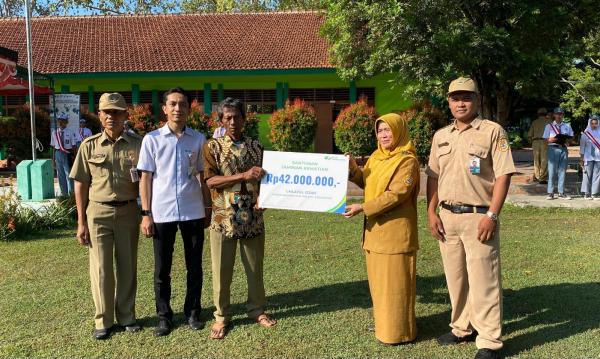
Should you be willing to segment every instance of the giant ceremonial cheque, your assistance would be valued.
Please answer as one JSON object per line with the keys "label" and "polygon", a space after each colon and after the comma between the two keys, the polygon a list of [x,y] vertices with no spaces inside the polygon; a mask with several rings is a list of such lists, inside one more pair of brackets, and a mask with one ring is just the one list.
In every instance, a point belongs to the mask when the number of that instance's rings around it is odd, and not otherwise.
{"label": "giant ceremonial cheque", "polygon": [[264,151],[263,168],[267,174],[262,178],[259,202],[259,206],[263,208],[272,208],[322,212],[341,213],[345,212],[348,171],[348,157],[341,155]]}

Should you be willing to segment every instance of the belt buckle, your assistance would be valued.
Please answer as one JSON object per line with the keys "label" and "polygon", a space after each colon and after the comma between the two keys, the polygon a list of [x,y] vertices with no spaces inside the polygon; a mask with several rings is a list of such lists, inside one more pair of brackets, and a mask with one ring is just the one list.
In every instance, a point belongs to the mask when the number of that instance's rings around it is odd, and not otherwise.
{"label": "belt buckle", "polygon": [[451,212],[455,214],[461,214],[463,213],[460,206],[453,205],[451,208]]}

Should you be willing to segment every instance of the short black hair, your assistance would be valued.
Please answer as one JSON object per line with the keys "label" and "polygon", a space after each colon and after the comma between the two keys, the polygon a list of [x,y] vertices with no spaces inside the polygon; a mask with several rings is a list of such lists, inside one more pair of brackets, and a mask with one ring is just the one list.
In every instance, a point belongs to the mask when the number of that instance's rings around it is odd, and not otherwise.
{"label": "short black hair", "polygon": [[163,94],[163,104],[166,104],[167,100],[167,98],[170,94],[177,93],[181,94],[186,97],[186,99],[188,103],[188,105],[191,105],[190,97],[189,95],[183,88],[179,87],[175,87],[170,89]]}
{"label": "short black hair", "polygon": [[219,104],[217,108],[217,112],[219,120],[222,120],[223,116],[223,112],[224,108],[234,108],[238,110],[245,121],[246,117],[246,111],[244,103],[240,100],[236,98],[228,97],[219,103]]}

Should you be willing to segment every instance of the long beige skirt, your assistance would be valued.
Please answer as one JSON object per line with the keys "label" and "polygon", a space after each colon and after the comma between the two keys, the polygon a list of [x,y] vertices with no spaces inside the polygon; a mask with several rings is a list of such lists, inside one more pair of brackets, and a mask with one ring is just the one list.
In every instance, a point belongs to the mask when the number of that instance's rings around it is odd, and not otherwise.
{"label": "long beige skirt", "polygon": [[373,313],[375,324],[375,337],[383,343],[394,344],[414,341],[417,334],[415,309],[416,295],[416,252],[389,255],[365,251],[369,286],[373,304]]}

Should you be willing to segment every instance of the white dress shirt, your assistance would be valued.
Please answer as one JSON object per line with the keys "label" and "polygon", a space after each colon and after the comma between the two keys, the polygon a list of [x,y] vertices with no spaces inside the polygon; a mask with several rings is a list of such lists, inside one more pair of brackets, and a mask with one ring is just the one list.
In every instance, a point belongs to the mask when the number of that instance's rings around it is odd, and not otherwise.
{"label": "white dress shirt", "polygon": [[[584,156],[583,158],[585,163],[589,161],[600,161],[600,151],[589,138],[586,134],[582,134],[580,142],[580,154]],[[600,131],[588,131],[595,138],[598,143],[600,143]]]}
{"label": "white dress shirt", "polygon": [[166,125],[149,133],[143,138],[139,160],[137,166],[138,170],[152,172],[152,188],[151,209],[154,222],[159,223],[194,220],[205,217],[204,203],[201,188],[196,174],[203,171],[203,162],[202,149],[206,140],[204,135],[188,127],[179,139]]}
{"label": "white dress shirt", "polygon": [[[557,133],[554,130],[552,125],[556,126],[559,130],[560,134],[563,134],[572,137],[574,136],[574,133],[569,123],[562,122],[558,125],[555,120],[551,123],[546,125],[543,136],[544,140],[545,139],[556,137]],[[553,143],[549,143],[549,145],[552,145],[559,146],[559,144]]]}

